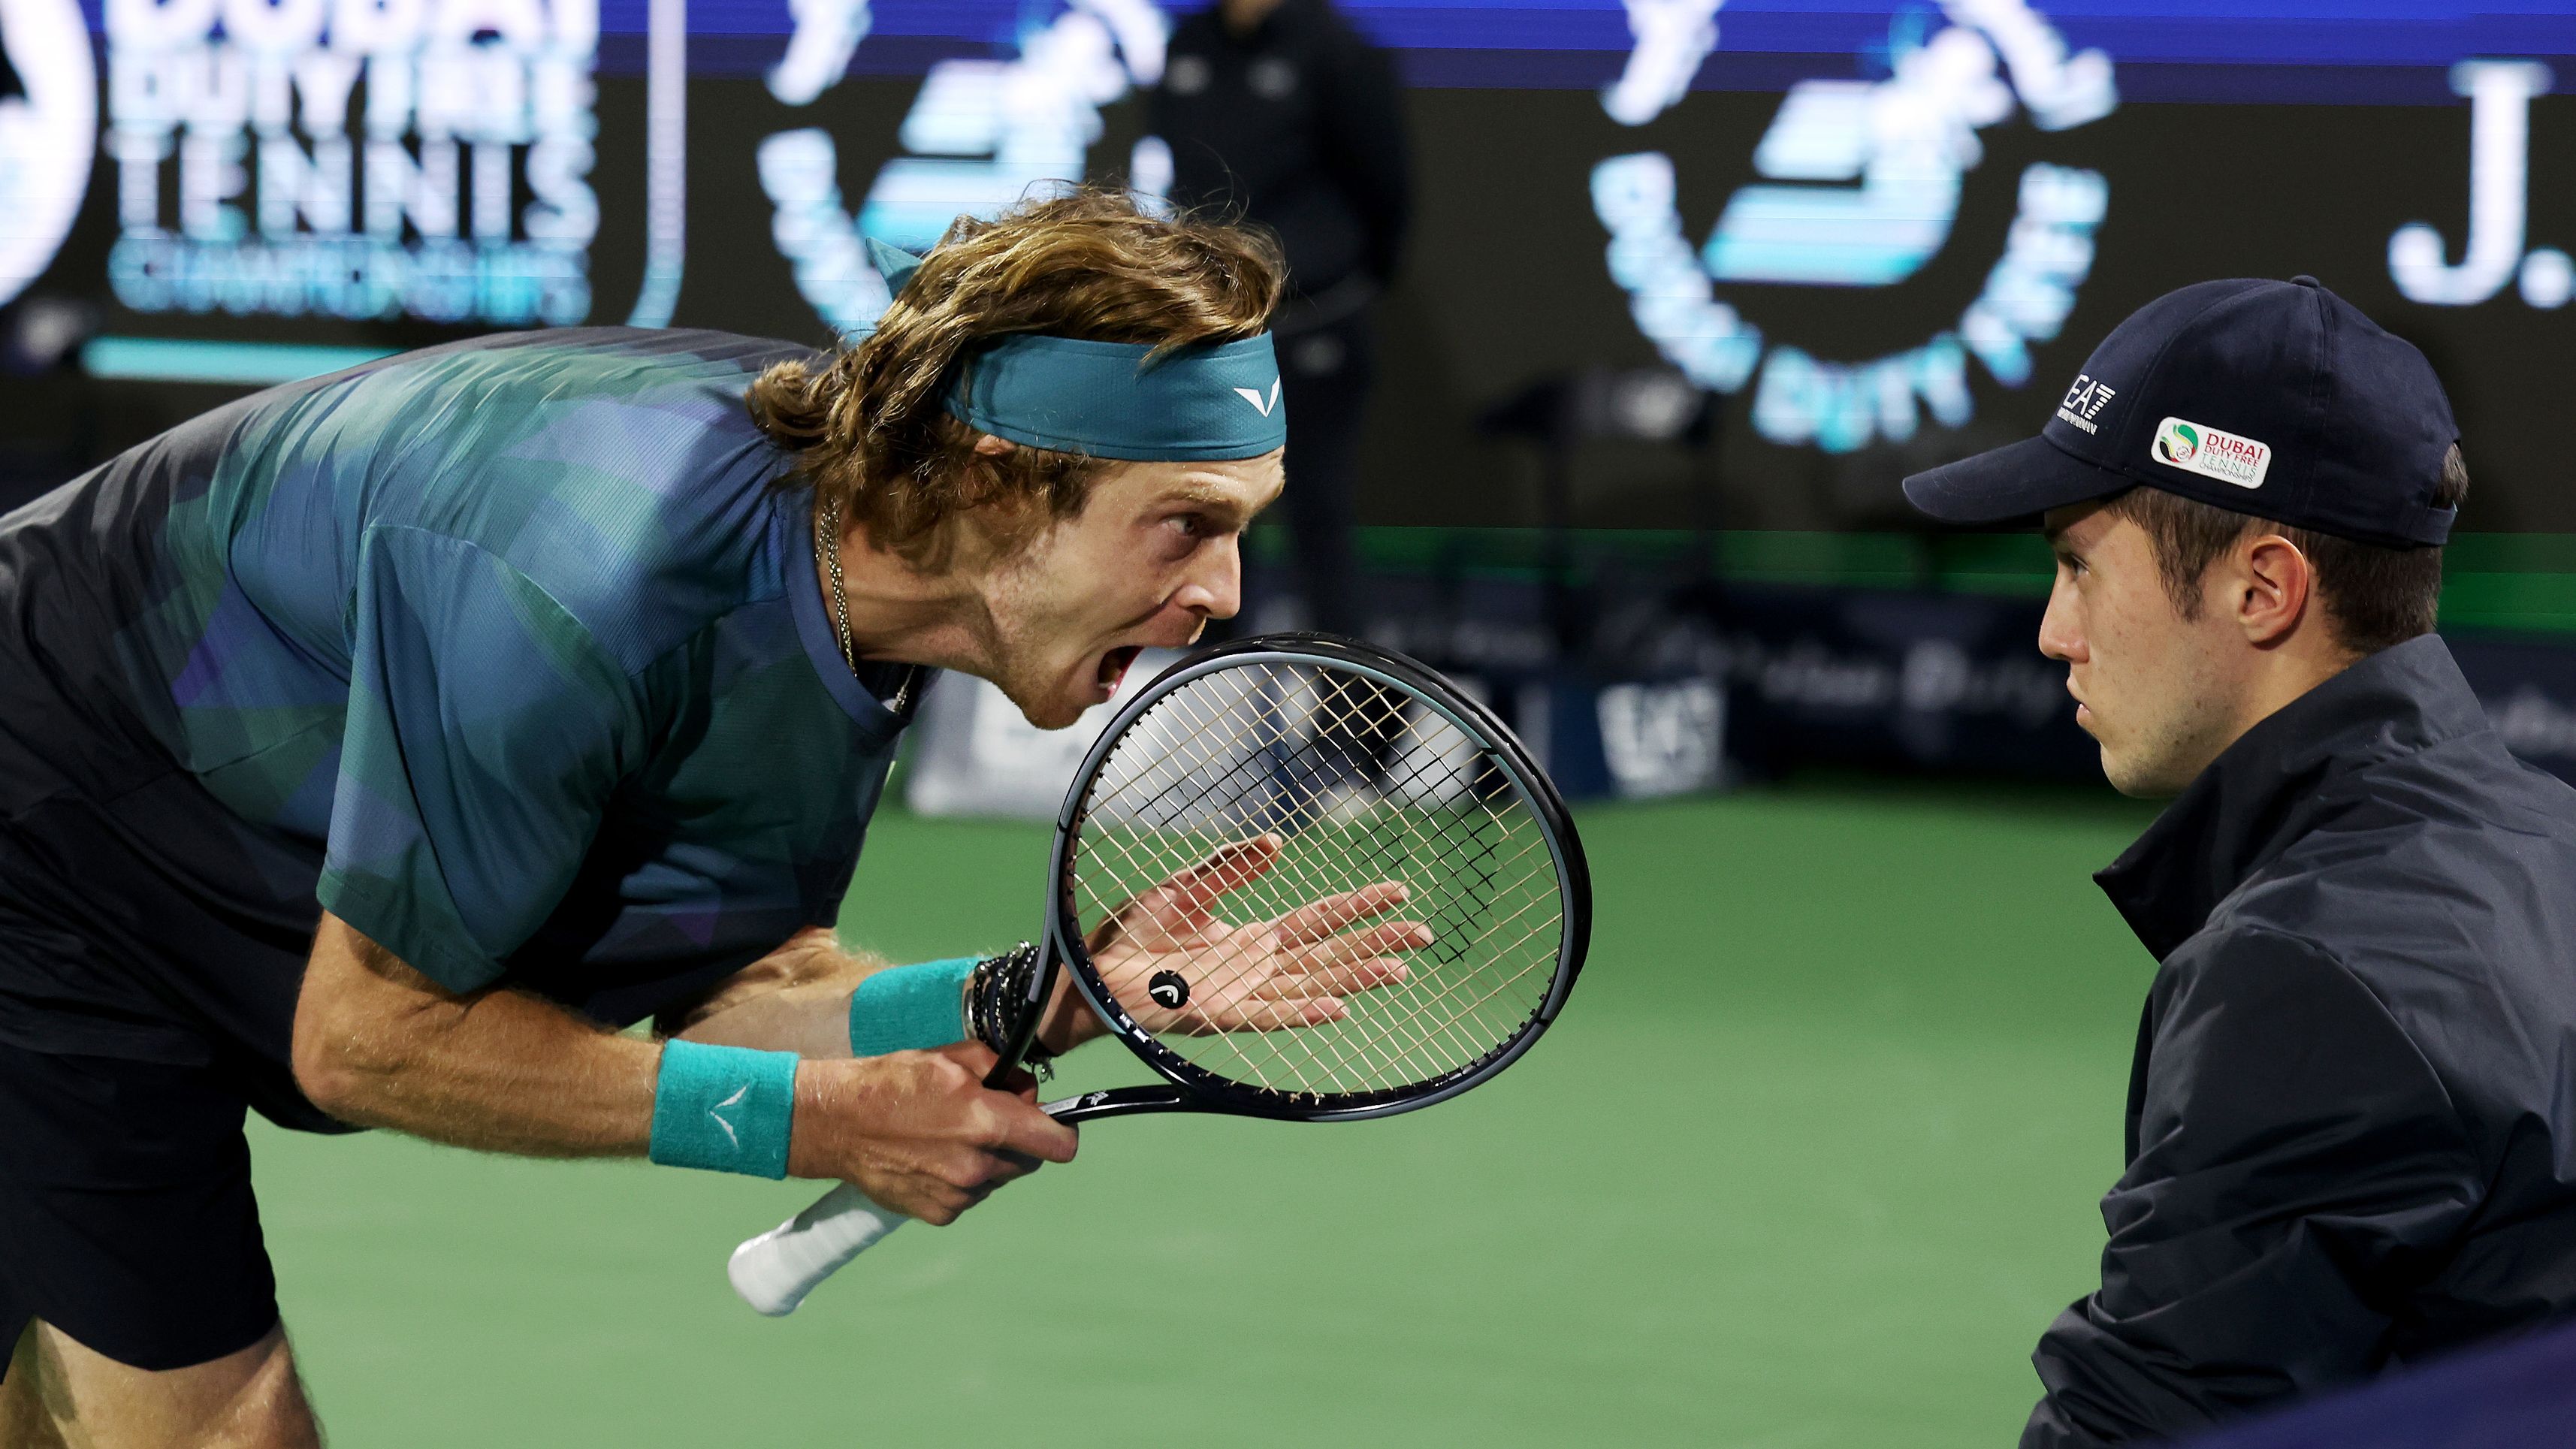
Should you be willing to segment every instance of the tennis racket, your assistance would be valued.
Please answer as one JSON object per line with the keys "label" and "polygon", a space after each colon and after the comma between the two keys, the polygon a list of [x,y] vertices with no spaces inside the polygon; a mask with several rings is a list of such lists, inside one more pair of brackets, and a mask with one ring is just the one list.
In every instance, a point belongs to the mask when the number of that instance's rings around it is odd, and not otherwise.
{"label": "tennis racket", "polygon": [[[1189,1111],[1315,1122],[1379,1118],[1434,1104],[1486,1081],[1523,1054],[1559,1013],[1585,959],[1591,894],[1581,845],[1560,796],[1517,739],[1481,705],[1426,665],[1331,635],[1272,634],[1209,648],[1182,659],[1120,706],[1080,766],[1056,824],[1039,968],[997,1029],[995,1087],[1026,1058],[1060,968],[1112,1034],[1161,1079],[1154,1084],[1086,1092],[1042,1107],[1067,1124],[1145,1112]],[[846,1184],[732,1254],[729,1275],[741,1297],[766,1315],[790,1313],[818,1283],[905,1221]]]}

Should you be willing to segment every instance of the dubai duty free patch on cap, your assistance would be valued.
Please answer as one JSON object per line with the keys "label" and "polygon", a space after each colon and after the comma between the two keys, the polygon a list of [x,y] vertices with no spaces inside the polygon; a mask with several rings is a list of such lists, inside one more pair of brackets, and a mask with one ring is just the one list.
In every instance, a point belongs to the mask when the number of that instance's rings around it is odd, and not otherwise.
{"label": "dubai duty free patch on cap", "polygon": [[2166,416],[2152,439],[2151,452],[2156,461],[2242,488],[2253,489],[2262,485],[2273,453],[2268,444],[2201,424]]}

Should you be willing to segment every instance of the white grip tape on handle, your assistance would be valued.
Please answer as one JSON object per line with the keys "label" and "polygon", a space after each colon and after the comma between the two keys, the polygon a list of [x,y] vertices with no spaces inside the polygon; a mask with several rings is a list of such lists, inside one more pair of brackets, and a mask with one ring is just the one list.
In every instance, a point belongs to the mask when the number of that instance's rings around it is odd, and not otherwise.
{"label": "white grip tape on handle", "polygon": [[738,1295],[763,1315],[780,1316],[793,1312],[813,1288],[908,1219],[882,1207],[845,1182],[778,1227],[742,1243],[729,1258],[728,1275]]}

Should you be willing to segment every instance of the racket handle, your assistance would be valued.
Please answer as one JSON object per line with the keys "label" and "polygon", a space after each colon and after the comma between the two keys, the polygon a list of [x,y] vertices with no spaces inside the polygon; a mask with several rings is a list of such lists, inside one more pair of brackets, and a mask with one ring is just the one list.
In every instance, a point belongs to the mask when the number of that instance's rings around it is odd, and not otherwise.
{"label": "racket handle", "polygon": [[903,1223],[907,1218],[875,1203],[846,1182],[834,1188],[788,1221],[739,1245],[730,1258],[727,1273],[738,1295],[763,1315],[780,1316],[793,1312],[814,1287]]}

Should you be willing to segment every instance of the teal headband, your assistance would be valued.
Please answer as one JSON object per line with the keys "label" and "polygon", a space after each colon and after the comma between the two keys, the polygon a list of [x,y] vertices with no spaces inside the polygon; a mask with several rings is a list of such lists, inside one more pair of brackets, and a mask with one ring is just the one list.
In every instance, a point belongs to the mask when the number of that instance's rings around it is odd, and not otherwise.
{"label": "teal headband", "polygon": [[[1285,446],[1287,435],[1278,364],[1271,337],[1267,333],[1232,342],[1181,347],[1153,360],[1151,346],[1025,334],[1000,338],[973,353],[945,399],[950,414],[986,433],[1027,446],[1121,460],[1234,460],[1261,456]],[[899,293],[922,259],[870,238],[868,248],[890,291]]]}

